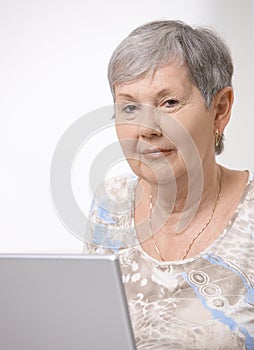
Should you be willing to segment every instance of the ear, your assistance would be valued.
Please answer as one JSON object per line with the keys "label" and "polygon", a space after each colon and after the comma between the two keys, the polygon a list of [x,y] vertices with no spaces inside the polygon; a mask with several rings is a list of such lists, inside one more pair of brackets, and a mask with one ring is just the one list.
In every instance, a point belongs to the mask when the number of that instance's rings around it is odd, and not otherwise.
{"label": "ear", "polygon": [[232,106],[233,105],[234,97],[233,89],[230,87],[226,87],[222,89],[221,89],[214,98],[212,103],[213,107],[214,115],[214,133],[217,129],[218,131],[221,136],[223,132],[230,119]]}

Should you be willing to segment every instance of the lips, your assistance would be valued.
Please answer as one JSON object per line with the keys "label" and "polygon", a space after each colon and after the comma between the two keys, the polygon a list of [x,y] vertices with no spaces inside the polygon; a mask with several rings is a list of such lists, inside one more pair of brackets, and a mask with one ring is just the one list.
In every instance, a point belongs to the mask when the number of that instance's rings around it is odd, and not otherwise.
{"label": "lips", "polygon": [[153,159],[162,158],[160,157],[165,157],[171,154],[176,150],[172,148],[146,148],[140,152],[145,158]]}

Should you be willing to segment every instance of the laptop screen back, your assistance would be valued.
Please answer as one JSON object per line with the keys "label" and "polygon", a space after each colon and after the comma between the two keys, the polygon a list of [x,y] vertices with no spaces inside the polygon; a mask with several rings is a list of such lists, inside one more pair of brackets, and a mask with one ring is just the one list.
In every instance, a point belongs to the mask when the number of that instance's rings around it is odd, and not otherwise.
{"label": "laptop screen back", "polygon": [[133,335],[124,291],[122,283],[118,259],[112,256],[58,255],[0,255],[0,349],[13,350],[98,350],[106,349],[115,350],[135,350]]}

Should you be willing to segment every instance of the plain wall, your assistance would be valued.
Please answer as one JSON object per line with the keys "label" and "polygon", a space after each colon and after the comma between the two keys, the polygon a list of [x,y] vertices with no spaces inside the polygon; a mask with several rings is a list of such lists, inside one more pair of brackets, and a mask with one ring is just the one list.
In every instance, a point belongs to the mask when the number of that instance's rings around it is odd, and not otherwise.
{"label": "plain wall", "polygon": [[[1,161],[0,184],[0,252],[47,251],[82,251],[82,242],[70,234],[58,218],[51,201],[49,182],[50,163],[57,143],[64,132],[72,123],[83,115],[95,109],[112,103],[106,75],[107,64],[114,47],[135,27],[150,20],[161,19],[180,19],[191,24],[211,26],[225,38],[231,49],[235,65],[234,85],[235,89],[235,104],[231,122],[225,133],[226,141],[225,152],[218,159],[221,163],[232,168],[243,169],[254,169],[252,151],[254,147],[253,129],[254,125],[254,117],[252,109],[254,76],[253,71],[254,53],[254,21],[253,17],[254,1],[248,0],[188,0],[124,1],[110,0],[106,1],[64,0],[0,0],[0,153]],[[90,142],[90,151],[81,150],[73,175],[73,187],[77,201],[82,209],[87,210],[91,197],[87,191],[89,169],[93,156],[108,142],[112,142],[112,136],[99,135],[95,142]]]}

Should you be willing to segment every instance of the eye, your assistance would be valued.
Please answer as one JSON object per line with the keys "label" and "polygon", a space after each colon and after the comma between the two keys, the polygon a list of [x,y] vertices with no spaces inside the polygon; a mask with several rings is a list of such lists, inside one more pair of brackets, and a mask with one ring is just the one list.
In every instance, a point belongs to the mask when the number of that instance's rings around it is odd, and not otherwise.
{"label": "eye", "polygon": [[123,120],[131,120],[137,118],[142,107],[141,106],[139,103],[137,103],[130,101],[125,101],[127,102],[120,103],[116,103],[115,106],[116,117],[118,121]]}
{"label": "eye", "polygon": [[163,103],[163,105],[164,107],[169,108],[176,107],[178,105],[179,101],[175,99],[169,99],[167,100]]}
{"label": "eye", "polygon": [[128,114],[134,113],[134,112],[138,110],[138,106],[134,105],[130,105],[132,104],[128,105],[124,107],[122,107],[122,112],[124,112]]}

